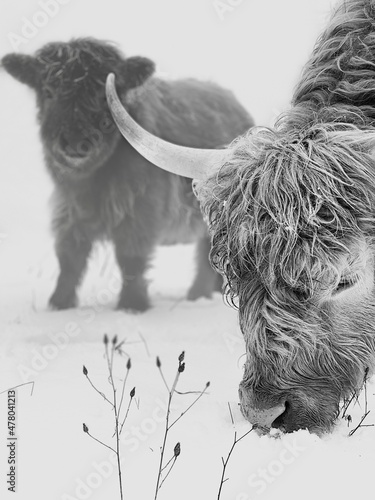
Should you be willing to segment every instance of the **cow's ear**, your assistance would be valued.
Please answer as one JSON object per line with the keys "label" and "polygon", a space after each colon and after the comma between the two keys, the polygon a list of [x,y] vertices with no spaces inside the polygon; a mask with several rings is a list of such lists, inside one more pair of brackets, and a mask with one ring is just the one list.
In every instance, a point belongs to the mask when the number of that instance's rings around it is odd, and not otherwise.
{"label": "cow's ear", "polygon": [[155,71],[155,66],[154,62],[147,58],[136,56],[128,58],[124,61],[125,69],[124,67],[125,85],[127,89],[129,89],[137,87],[143,84]]}
{"label": "cow's ear", "polygon": [[33,56],[22,54],[12,53],[4,56],[1,61],[1,66],[10,74],[19,81],[28,85],[33,88],[38,88],[40,83],[41,63]]}

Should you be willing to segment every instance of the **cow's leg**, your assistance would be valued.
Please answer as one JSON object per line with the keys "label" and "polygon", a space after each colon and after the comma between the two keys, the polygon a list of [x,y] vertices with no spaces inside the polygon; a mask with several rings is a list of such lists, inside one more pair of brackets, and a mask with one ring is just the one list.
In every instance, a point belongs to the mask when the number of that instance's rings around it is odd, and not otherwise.
{"label": "cow's leg", "polygon": [[147,268],[149,259],[143,256],[127,256],[116,251],[117,259],[122,274],[123,284],[118,303],[118,309],[123,309],[142,312],[146,310],[150,307],[150,303],[148,293],[148,284],[144,276],[144,274]]}
{"label": "cow's leg", "polygon": [[114,236],[115,251],[118,264],[121,272],[123,283],[118,303],[118,309],[122,309],[141,312],[146,310],[150,307],[150,303],[148,293],[148,284],[144,276],[149,264],[150,259],[154,248],[154,243],[150,242],[149,238],[140,240],[136,227],[134,226],[132,231],[131,227],[126,227],[118,231]]}
{"label": "cow's leg", "polygon": [[82,278],[92,246],[92,242],[78,227],[73,225],[67,229],[58,229],[55,247],[60,267],[60,272],[55,290],[50,298],[49,303],[52,308],[61,310],[75,307],[77,303],[77,299],[76,290]]}
{"label": "cow's leg", "polygon": [[210,240],[208,236],[204,236],[197,242],[196,259],[197,265],[196,276],[187,296],[188,300],[195,300],[201,297],[211,298],[213,291],[221,291],[223,281],[220,275],[213,270],[209,262]]}

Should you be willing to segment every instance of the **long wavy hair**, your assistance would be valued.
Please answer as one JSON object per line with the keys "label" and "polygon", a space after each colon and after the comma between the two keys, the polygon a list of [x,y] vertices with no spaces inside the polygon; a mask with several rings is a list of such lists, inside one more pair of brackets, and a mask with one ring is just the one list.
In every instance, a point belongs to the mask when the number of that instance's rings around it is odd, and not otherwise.
{"label": "long wavy hair", "polygon": [[[342,3],[335,12],[329,25],[319,39],[294,94],[291,109],[280,117],[273,128],[255,127],[232,144],[231,157],[220,170],[198,186],[199,200],[208,222],[212,240],[211,260],[214,268],[226,277],[226,298],[239,309],[240,322],[247,348],[244,382],[247,391],[263,390],[277,402],[280,391],[303,389],[304,395],[318,388],[330,397],[323,403],[316,392],[315,421],[328,429],[337,414],[339,398],[358,387],[358,378],[368,366],[374,366],[375,334],[371,321],[375,319],[375,302],[372,296],[363,301],[360,311],[343,309],[340,316],[324,300],[341,278],[340,256],[350,256],[351,248],[361,242],[373,249],[375,232],[375,172],[373,151],[375,144],[375,0],[349,0]],[[297,427],[312,421],[300,404],[303,398],[305,407],[310,405],[300,391],[299,401],[295,405],[301,416]]]}

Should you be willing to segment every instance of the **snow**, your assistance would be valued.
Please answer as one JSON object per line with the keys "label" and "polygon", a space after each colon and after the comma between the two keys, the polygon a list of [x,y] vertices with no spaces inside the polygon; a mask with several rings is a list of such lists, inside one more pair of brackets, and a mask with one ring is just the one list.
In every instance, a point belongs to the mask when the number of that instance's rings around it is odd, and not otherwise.
{"label": "snow", "polygon": [[[35,117],[35,107],[32,92],[0,72],[1,87],[0,200],[0,392],[31,380],[35,383],[32,396],[28,385],[17,391],[17,499],[26,500],[119,499],[118,479],[110,450],[91,440],[81,429],[84,421],[94,436],[113,446],[113,411],[92,388],[81,371],[84,364],[93,383],[110,398],[111,393],[104,354],[103,334],[117,335],[132,363],[125,394],[135,386],[137,404],[132,404],[121,442],[124,499],[145,500],[153,498],[164,431],[164,418],[168,394],[154,360],[159,355],[168,384],[173,382],[180,352],[185,351],[186,368],[179,378],[178,391],[201,391],[209,380],[211,384],[208,390],[172,429],[168,439],[166,457],[171,458],[175,444],[181,442],[181,454],[159,494],[159,500],[217,499],[222,471],[221,457],[227,458],[236,431],[239,438],[250,429],[238,410],[238,384],[242,377],[244,344],[239,331],[236,312],[224,304],[221,297],[189,303],[183,299],[193,275],[193,247],[185,246],[158,249],[149,277],[153,308],[144,314],[134,315],[114,310],[118,274],[111,246],[97,246],[80,293],[80,308],[62,312],[51,312],[45,307],[56,280],[57,268],[49,226],[48,200],[52,187],[44,168]],[[149,55],[161,63],[162,70],[174,76],[187,74],[214,79],[232,88],[260,122],[270,121],[276,110],[286,107],[293,84],[327,15],[330,2],[285,1],[281,10],[279,0],[243,2],[221,22],[208,1],[199,9],[197,0],[182,4],[180,13],[169,0],[132,2],[105,1],[106,7],[83,0],[61,5],[61,11],[20,50],[31,52],[48,40],[88,34],[119,41],[127,52]],[[363,415],[364,397],[350,411],[353,422],[340,421],[332,434],[320,438],[305,431],[270,437],[250,433],[236,445],[227,467],[221,500],[290,499],[348,499],[373,496],[375,427],[364,427],[347,437]],[[22,15],[30,18],[40,7],[40,3],[3,1],[7,5],[1,20],[1,56],[12,49],[6,34],[20,30]],[[0,498],[13,498],[7,487],[6,394],[0,395]],[[171,416],[173,421],[190,405],[197,395],[174,395]],[[115,380],[121,386],[127,355],[115,357]],[[368,384],[368,407],[374,408],[374,384]],[[185,22],[187,14],[189,22],[198,21],[192,41],[192,26]],[[206,28],[213,42],[205,45]],[[169,41],[172,35],[176,37],[175,52]],[[272,64],[282,60],[282,71]],[[248,66],[242,65],[246,49]],[[143,24],[139,22],[144,12],[148,13]],[[228,403],[231,407],[235,425],[231,421]],[[252,63],[248,47],[254,47]],[[374,423],[372,412],[367,423]],[[147,36],[139,36],[142,27]]]}

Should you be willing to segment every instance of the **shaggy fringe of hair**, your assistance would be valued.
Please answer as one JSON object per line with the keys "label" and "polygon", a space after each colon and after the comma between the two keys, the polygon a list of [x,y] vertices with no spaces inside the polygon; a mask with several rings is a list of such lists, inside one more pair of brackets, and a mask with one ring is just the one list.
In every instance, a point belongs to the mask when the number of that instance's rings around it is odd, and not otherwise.
{"label": "shaggy fringe of hair", "polygon": [[[338,252],[346,249],[342,240],[360,237],[364,233],[370,235],[374,227],[373,211],[375,207],[375,173],[371,152],[375,145],[375,129],[364,130],[350,122],[366,120],[355,108],[332,108],[318,112],[309,113],[303,105],[295,108],[280,118],[274,130],[256,127],[234,144],[232,158],[221,168],[220,172],[205,183],[201,190],[202,209],[208,218],[213,240],[212,261],[215,267],[227,277],[230,287],[229,294],[240,295],[242,286],[248,286],[244,277],[255,270],[260,274],[271,292],[276,280],[282,280],[289,287],[294,288],[303,281],[304,287],[300,292],[310,295],[318,284],[316,278],[323,264],[326,273],[326,251]],[[335,268],[334,259],[330,264]]]}
{"label": "shaggy fringe of hair", "polygon": [[[36,56],[48,73],[44,77],[45,84],[55,88],[59,88],[59,96],[63,99],[71,99],[79,85],[80,99],[80,109],[84,109],[89,113],[97,113],[106,108],[105,94],[103,89],[103,98],[102,103],[98,98],[97,93],[92,89],[105,88],[107,74],[116,70],[124,57],[112,42],[98,41],[90,37],[76,39],[68,43],[51,42],[38,51]],[[121,83],[121,71],[118,75],[118,83]]]}
{"label": "shaggy fringe of hair", "polygon": [[368,106],[366,111],[371,122],[375,117],[374,100],[375,84],[375,0],[344,0],[335,11],[327,28],[319,38],[311,57],[305,67],[293,98],[293,104],[307,102],[318,107],[334,105],[338,103],[352,104],[356,106]]}

